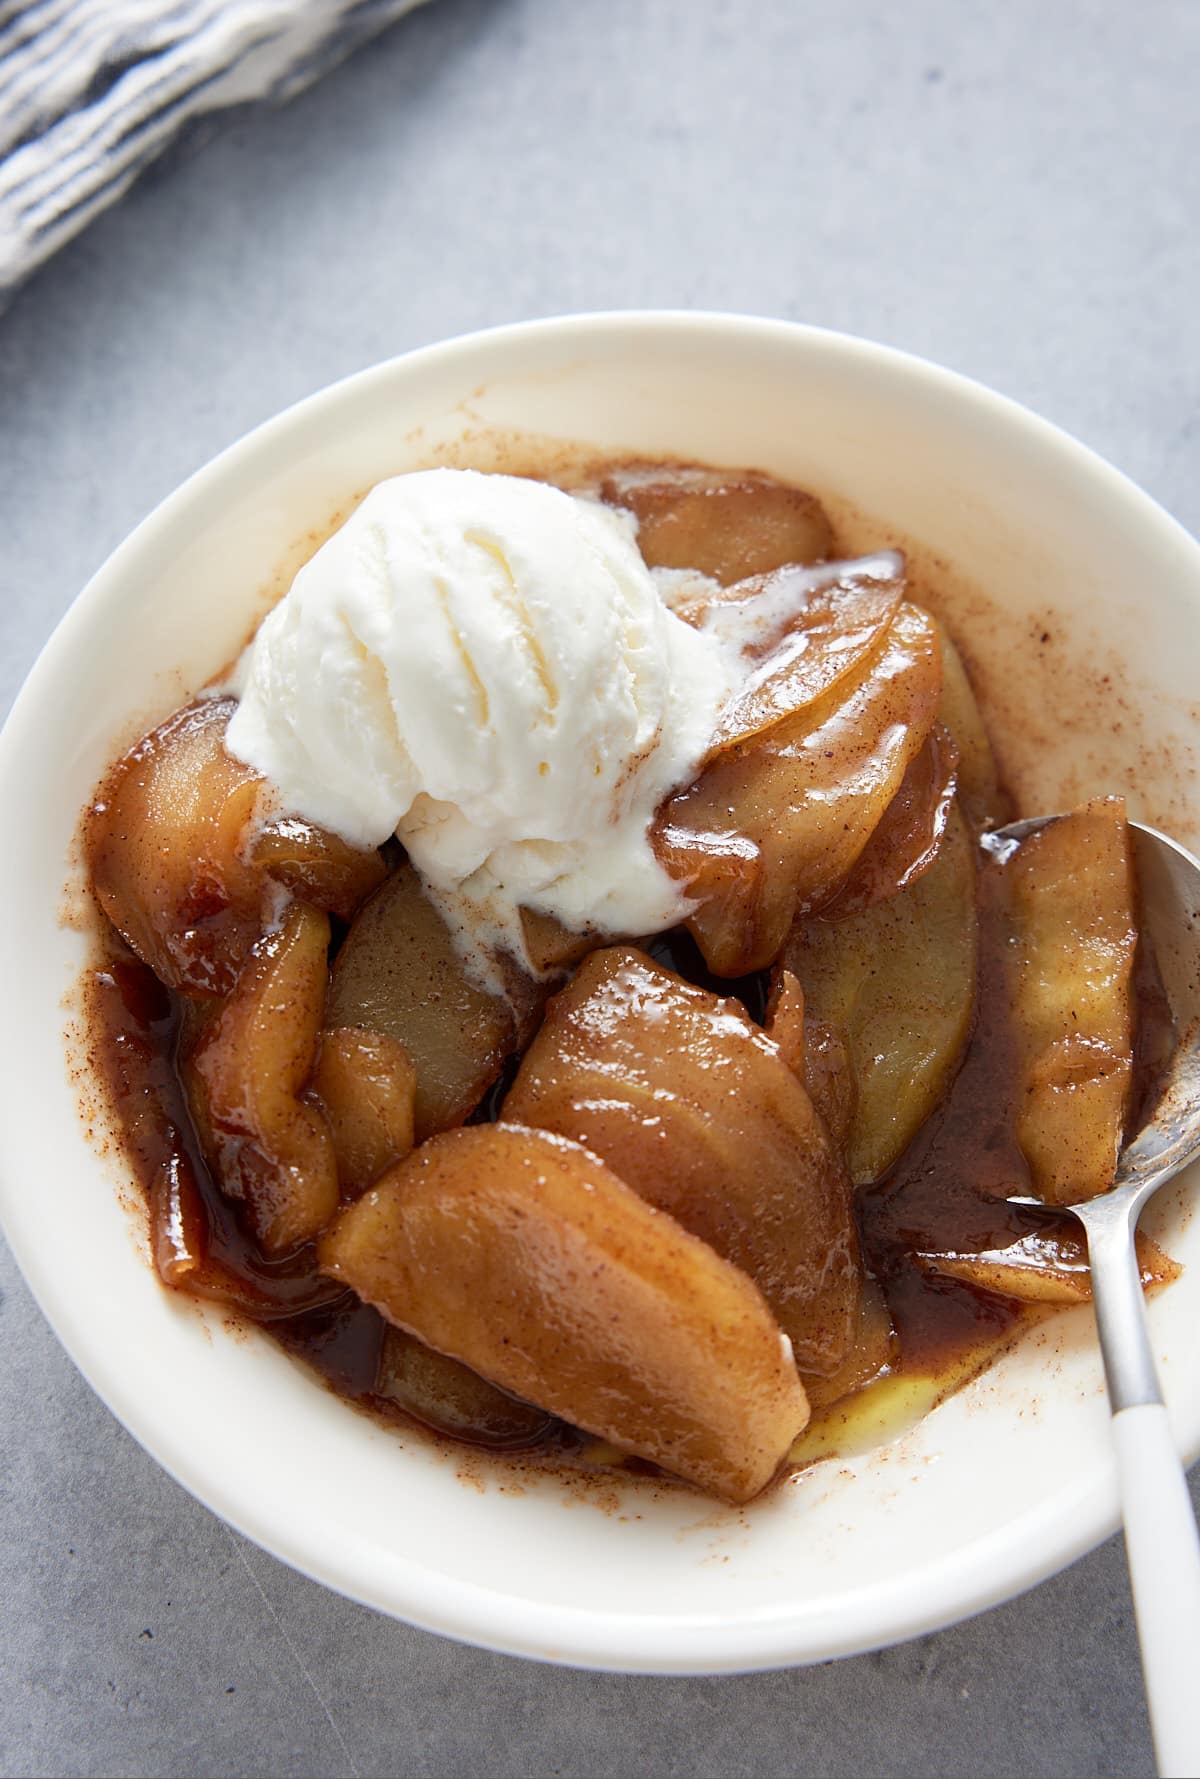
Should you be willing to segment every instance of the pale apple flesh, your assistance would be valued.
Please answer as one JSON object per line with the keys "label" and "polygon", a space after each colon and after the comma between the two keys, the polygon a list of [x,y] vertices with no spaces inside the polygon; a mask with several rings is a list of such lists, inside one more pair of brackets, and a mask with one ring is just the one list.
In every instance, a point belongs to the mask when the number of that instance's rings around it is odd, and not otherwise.
{"label": "pale apple flesh", "polygon": [[[415,1069],[414,1137],[417,1142],[466,1120],[520,1043],[519,1022],[511,1002],[482,990],[469,978],[444,920],[425,893],[416,871],[407,863],[400,866],[361,909],[335,961],[330,985],[327,1024],[377,1033],[402,1045]],[[542,998],[535,984],[525,984],[524,995],[529,1010]]]}
{"label": "pale apple flesh", "polygon": [[974,847],[962,819],[953,812],[938,857],[930,869],[897,894],[841,918],[817,918],[797,923],[784,953],[784,965],[801,983],[807,1015],[831,1028],[846,1045],[856,1092],[848,1139],[850,1173],[857,1185],[882,1178],[941,1098],[969,1036],[974,1005],[978,947]]}

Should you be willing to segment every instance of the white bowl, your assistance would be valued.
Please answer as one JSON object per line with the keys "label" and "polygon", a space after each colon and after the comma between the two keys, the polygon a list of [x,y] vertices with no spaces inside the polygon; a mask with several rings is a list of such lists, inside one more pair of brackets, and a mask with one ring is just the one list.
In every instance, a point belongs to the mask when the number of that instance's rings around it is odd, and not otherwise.
{"label": "white bowl", "polygon": [[[627,313],[535,323],[456,340],[353,376],[258,429],[192,478],[137,529],[83,592],[32,671],[0,742],[0,828],[9,835],[10,863],[0,965],[10,1011],[0,1034],[0,1203],[10,1241],[44,1311],[91,1384],[152,1454],[214,1511],[282,1559],[352,1597],[431,1629],[507,1651],[586,1666],[668,1672],[735,1670],[805,1662],[880,1645],[946,1624],[1014,1594],[1092,1547],[1117,1524],[1103,1382],[1087,1312],[1070,1312],[1038,1331],[902,1438],[863,1457],[820,1464],[743,1512],[631,1480],[583,1490],[399,1437],[342,1405],[263,1337],[238,1333],[159,1288],[118,1190],[119,1160],[87,1137],[63,1051],[63,998],[80,970],[84,939],[62,912],[61,892],[79,811],[113,752],[219,668],[334,512],[380,477],[443,455],[486,462],[509,429],[623,451],[758,466],[831,495],[856,542],[913,539],[919,576],[939,557],[938,585],[976,665],[1024,808],[1049,810],[1092,790],[1126,790],[1134,810],[1192,843],[1200,550],[1152,501],[1082,447],[1020,408],[946,371],[860,341],[795,326],[720,316]],[[1200,1226],[1186,1219],[1184,1185],[1158,1213],[1157,1229],[1189,1270],[1151,1305],[1152,1330],[1180,1442],[1190,1459],[1200,1451]]]}

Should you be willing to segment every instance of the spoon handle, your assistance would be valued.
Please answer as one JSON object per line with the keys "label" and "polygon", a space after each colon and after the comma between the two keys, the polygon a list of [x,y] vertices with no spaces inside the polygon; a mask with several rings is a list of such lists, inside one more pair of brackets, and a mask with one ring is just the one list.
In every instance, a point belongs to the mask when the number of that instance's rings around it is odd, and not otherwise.
{"label": "spoon handle", "polygon": [[1113,1420],[1127,1551],[1148,1703],[1159,1770],[1165,1779],[1193,1779],[1200,1771],[1200,1701],[1196,1698],[1200,1665],[1200,1544],[1187,1486],[1162,1403],[1124,1409]]}
{"label": "spoon handle", "polygon": [[1132,1591],[1158,1766],[1165,1779],[1200,1775],[1200,1540],[1183,1470],[1170,1430],[1151,1350],[1134,1240],[1135,1210],[1127,1218],[1083,1216],[1088,1232],[1094,1301],[1108,1384]]}

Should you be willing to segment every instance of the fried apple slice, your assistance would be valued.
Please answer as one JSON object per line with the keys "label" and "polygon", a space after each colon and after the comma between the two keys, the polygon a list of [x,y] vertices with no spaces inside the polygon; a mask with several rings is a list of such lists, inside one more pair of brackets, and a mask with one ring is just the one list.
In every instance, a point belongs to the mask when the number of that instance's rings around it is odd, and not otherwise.
{"label": "fried apple slice", "polygon": [[382,879],[384,868],[377,852],[360,850],[312,824],[285,817],[271,823],[252,841],[252,827],[265,781],[225,750],[224,738],[235,700],[206,698],[176,713],[140,741],[113,769],[87,819],[86,844],[93,886],[103,910],[134,951],[168,986],[194,994],[228,995],[254,941],[267,929],[277,897],[271,881],[281,882],[306,901],[348,918],[367,891]]}
{"label": "fried apple slice", "polygon": [[415,1068],[402,1043],[381,1033],[341,1027],[323,1031],[310,1091],[329,1122],[342,1198],[355,1199],[384,1170],[407,1155],[414,1145]]}
{"label": "fried apple slice", "polygon": [[350,921],[367,896],[382,884],[388,871],[378,850],[355,847],[331,832],[298,817],[286,816],[269,821],[255,837],[249,852],[252,864],[292,891],[297,898]]}
{"label": "fried apple slice", "polygon": [[103,910],[132,949],[169,987],[218,996],[230,992],[244,959],[265,925],[261,877],[242,856],[242,845],[263,781],[225,751],[223,740],[234,700],[202,700],[176,713],[140,741],[115,767],[88,815],[86,842],[92,883]]}
{"label": "fried apple slice", "polygon": [[405,862],[362,907],[336,958],[330,987],[327,1024],[378,1033],[403,1045],[416,1071],[414,1130],[416,1142],[464,1121],[500,1073],[506,1059],[517,1046],[518,1034],[513,1009],[506,1001],[483,991],[468,979],[444,920],[424,892],[417,872]]}
{"label": "fried apple slice", "polygon": [[764,1031],[777,1046],[784,1060],[801,1082],[805,1081],[806,1050],[804,993],[798,979],[791,971],[781,966],[773,974],[764,1017]]}
{"label": "fried apple slice", "polygon": [[747,1501],[769,1483],[809,1413],[792,1358],[761,1295],[748,1278],[668,1217],[652,1209],[589,1151],[554,1134],[502,1124],[472,1126],[432,1138],[344,1212],[320,1244],[321,1265],[399,1326],[506,1390],[734,1502]]}
{"label": "fried apple slice", "polygon": [[806,1017],[804,1024],[804,1057],[803,1080],[809,1096],[822,1119],[839,1155],[849,1164],[849,1145],[857,1104],[857,1087],[846,1041],[830,1024]]}
{"label": "fried apple slice", "polygon": [[578,961],[600,941],[596,932],[581,932],[567,927],[553,915],[522,907],[519,912],[526,956],[533,971],[539,976],[553,975],[561,972]]}
{"label": "fried apple slice", "polygon": [[795,917],[827,902],[848,876],[934,724],[941,685],[939,645],[934,621],[918,608],[905,602],[877,648],[815,705],[745,744],[728,749],[705,767],[696,781],[663,804],[656,822],[655,846],[665,868],[681,881],[697,904],[687,923],[713,973],[730,978],[770,965],[779,952]]}
{"label": "fried apple slice", "polygon": [[876,1180],[892,1165],[943,1094],[969,1033],[975,994],[977,938],[974,849],[961,816],[953,814],[939,856],[930,870],[895,896],[842,919],[814,919],[797,924],[782,960],[801,982],[808,1015],[832,1027],[847,1045],[858,1096],[849,1136],[849,1169],[856,1185]]}
{"label": "fried apple slice", "polygon": [[878,650],[905,594],[903,558],[893,552],[840,565],[837,571],[788,567],[729,588],[725,596],[707,604],[699,625],[742,653],[749,665],[748,675],[720,711],[708,757],[743,742],[810,708],[852,674],[860,662]]}
{"label": "fried apple slice", "polygon": [[870,1384],[886,1372],[898,1356],[898,1339],[884,1292],[876,1280],[868,1276],[864,1280],[851,1342],[841,1363],[829,1377],[801,1376],[814,1415]]}
{"label": "fried apple slice", "polygon": [[897,792],[841,889],[822,912],[830,918],[841,918],[897,893],[928,870],[938,855],[954,804],[957,775],[957,749],[947,730],[938,722],[910,764]]}
{"label": "fried apple slice", "polygon": [[299,1097],[315,1060],[325,994],[330,922],[325,914],[298,902],[289,908],[281,925],[255,943],[226,1003],[207,1021],[183,1069],[197,1128],[220,1185],[229,1196],[244,1200],[256,1236],[267,1252],[278,1253],[312,1237],[331,1219],[338,1205],[337,1171],[330,1129],[318,1110]]}
{"label": "fried apple slice", "polygon": [[976,833],[1011,819],[1010,803],[1001,788],[998,767],[962,655],[944,625],[940,627],[943,679],[939,720],[953,740],[958,755],[957,784],[960,806],[969,825]]}
{"label": "fried apple slice", "polygon": [[811,564],[827,559],[833,551],[833,532],[827,516],[816,497],[747,471],[741,474],[702,469],[665,469],[660,465],[634,465],[607,475],[601,485],[601,499],[632,512],[638,522],[638,544],[648,566],[693,569],[725,585],[789,564]]}
{"label": "fried apple slice", "polygon": [[1018,1058],[1016,1135],[1032,1171],[1034,1191],[1049,1204],[1067,1204],[1095,1196],[1111,1187],[1123,1137],[1132,1079],[1133,1011],[1132,975],[1137,935],[1134,871],[1122,798],[1097,798],[1075,812],[1052,820],[1021,842],[1001,868],[1007,880],[1011,929],[1008,957]]}
{"label": "fried apple slice", "polygon": [[831,1025],[806,1017],[803,990],[795,974],[782,965],[775,971],[766,1012],[765,1030],[803,1084],[839,1155],[846,1156],[858,1096],[846,1042]]}
{"label": "fried apple slice", "polygon": [[501,1390],[453,1358],[437,1352],[398,1327],[389,1325],[385,1333],[376,1391],[428,1427],[461,1440],[494,1449],[518,1449],[535,1445],[551,1424],[550,1414]]}
{"label": "fried apple slice", "polygon": [[[1086,1248],[1081,1238],[1055,1239],[1034,1232],[1002,1248],[976,1253],[921,1252],[915,1256],[922,1271],[969,1284],[979,1290],[1033,1304],[1062,1305],[1091,1301],[1092,1291]],[[1138,1231],[1135,1238],[1140,1277],[1144,1290],[1171,1281],[1179,1276],[1179,1268],[1145,1232]]]}
{"label": "fried apple slice", "polygon": [[754,1279],[790,1340],[801,1371],[828,1371],[840,1362],[850,1338],[861,1277],[847,1175],[803,1087],[774,1043],[751,1021],[739,1004],[695,987],[632,948],[609,948],[591,953],[568,986],[549,1002],[543,1026],[526,1055],[501,1112],[504,1120],[547,1129],[582,1143],[646,1201],[667,1213]]}

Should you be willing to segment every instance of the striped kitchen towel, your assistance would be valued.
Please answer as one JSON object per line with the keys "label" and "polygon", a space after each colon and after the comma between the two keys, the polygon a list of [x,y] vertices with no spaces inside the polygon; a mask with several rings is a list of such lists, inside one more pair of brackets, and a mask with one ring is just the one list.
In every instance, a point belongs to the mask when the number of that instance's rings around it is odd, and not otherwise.
{"label": "striped kitchen towel", "polygon": [[0,0],[0,298],[125,191],[138,174],[187,126],[210,112],[259,99],[286,100],[422,0]]}

